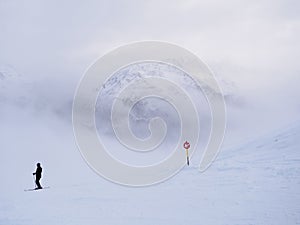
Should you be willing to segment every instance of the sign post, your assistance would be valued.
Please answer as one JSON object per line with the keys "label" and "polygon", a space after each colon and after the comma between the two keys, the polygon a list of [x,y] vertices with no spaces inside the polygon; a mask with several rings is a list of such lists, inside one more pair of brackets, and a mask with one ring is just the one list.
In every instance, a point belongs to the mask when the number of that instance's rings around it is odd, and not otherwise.
{"label": "sign post", "polygon": [[189,155],[188,150],[190,147],[190,143],[186,141],[185,142],[183,145],[183,146],[185,149],[186,150],[187,164],[189,167]]}

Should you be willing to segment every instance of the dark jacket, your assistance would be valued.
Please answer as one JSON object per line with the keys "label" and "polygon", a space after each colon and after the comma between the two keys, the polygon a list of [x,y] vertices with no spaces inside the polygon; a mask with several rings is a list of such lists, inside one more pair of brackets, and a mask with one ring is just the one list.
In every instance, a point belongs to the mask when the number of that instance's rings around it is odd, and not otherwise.
{"label": "dark jacket", "polygon": [[42,177],[42,168],[41,167],[37,167],[36,172],[33,174],[35,174],[37,179]]}

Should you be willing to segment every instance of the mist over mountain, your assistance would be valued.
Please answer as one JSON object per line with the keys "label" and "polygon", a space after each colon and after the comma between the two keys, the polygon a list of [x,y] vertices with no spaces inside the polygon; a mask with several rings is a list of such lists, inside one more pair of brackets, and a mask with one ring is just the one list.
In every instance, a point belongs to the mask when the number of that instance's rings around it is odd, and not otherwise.
{"label": "mist over mountain", "polygon": [[[275,89],[255,89],[249,84],[249,88],[247,89],[229,78],[228,73],[242,73],[243,69],[230,69],[231,67],[213,65],[212,70],[215,70],[215,75],[223,92],[226,104],[227,112],[227,130],[225,138],[225,144],[238,143],[246,139],[265,133],[280,127],[297,119],[295,99],[289,96],[297,95],[295,86],[297,82],[289,84],[290,88],[286,89],[286,83],[282,82],[284,92],[276,92],[276,98],[273,94]],[[80,81],[79,76],[73,77],[69,74],[65,76],[49,75],[44,75],[42,69],[39,76],[19,72],[14,66],[5,64],[0,64],[0,113],[18,112],[22,113],[26,112],[31,113],[33,117],[39,116],[40,117],[44,116],[56,119],[71,127],[73,100],[77,85]],[[207,108],[204,110],[203,106],[205,102],[197,100],[198,97],[203,98],[204,96],[199,86],[187,75],[166,67],[160,69],[158,65],[143,64],[145,65],[135,65],[116,72],[105,84],[96,91],[100,93],[96,106],[96,123],[101,123],[102,125],[98,131],[104,134],[112,135],[110,119],[110,112],[112,103],[116,98],[119,91],[135,79],[142,79],[147,76],[170,77],[181,87],[193,96],[193,100],[205,124],[209,120]],[[160,116],[167,120],[172,127],[178,126],[176,113],[164,102],[152,102],[147,100],[136,104],[130,115],[130,121],[136,125],[131,127],[135,134],[145,137],[150,134],[147,126],[150,119],[156,115]],[[290,105],[291,107],[280,107],[280,104]],[[256,123],[259,117],[266,119],[261,120],[259,124]],[[289,117],[284,116],[284,113],[289,113]],[[210,87],[201,86],[207,89],[208,91]],[[129,102],[135,100],[128,98]],[[273,120],[277,120],[276,124]]]}
{"label": "mist over mountain", "polygon": [[[5,65],[0,65],[0,102],[2,110],[6,107],[15,107],[22,110],[30,111],[35,114],[54,116],[61,120],[69,123],[71,119],[72,104],[76,87],[68,85],[65,80],[59,80],[55,78],[39,79],[35,79],[24,74],[19,74],[13,66]],[[96,113],[102,113],[102,122],[109,122],[110,113],[112,103],[117,96],[119,91],[131,82],[137,79],[142,79],[153,76],[171,79],[174,82],[189,93],[194,96],[194,101],[197,95],[203,95],[201,88],[204,88],[213,94],[213,90],[204,85],[198,86],[192,78],[183,72],[169,66],[164,66],[153,63],[145,63],[131,66],[121,70],[112,75],[110,79],[101,87],[96,91],[101,91],[96,106]],[[163,105],[151,106],[151,102],[147,101],[137,105],[131,115],[132,118],[140,119],[144,116],[149,119],[151,116],[151,107],[153,115],[164,113],[164,107],[165,103],[161,102]],[[236,87],[233,82],[223,80],[219,80],[226,102],[231,107],[240,107],[237,100],[243,98],[235,95]],[[198,109],[203,111],[203,107],[199,105]],[[135,101],[133,99],[128,98],[128,101]],[[156,112],[153,111],[153,107],[156,107]]]}
{"label": "mist over mountain", "polygon": [[34,116],[42,116],[44,115],[56,117],[61,120],[69,122],[71,121],[71,113],[73,97],[71,94],[74,90],[65,90],[65,87],[68,87],[67,83],[62,83],[58,80],[52,79],[36,79],[31,76],[18,73],[13,66],[2,65],[0,68],[0,111],[13,110],[17,110],[30,112]]}
{"label": "mist over mountain", "polygon": [[[43,76],[41,70],[41,77],[32,76],[29,74],[19,73],[13,66],[5,65],[0,65],[0,72],[1,76],[0,83],[1,87],[0,92],[0,113],[12,114],[10,112],[29,113],[34,117],[46,117],[56,119],[62,123],[71,126],[72,118],[72,107],[74,95],[78,84],[80,80],[75,78]],[[214,93],[214,91],[204,84],[199,87],[191,77],[175,68],[169,66],[158,64],[145,63],[143,64],[136,64],[119,70],[108,79],[104,85],[95,91],[99,92],[99,96],[96,104],[96,123],[98,132],[104,135],[114,136],[111,121],[111,110],[112,104],[117,97],[120,90],[135,80],[141,80],[151,76],[171,79],[175,83],[183,89],[189,94],[197,109],[200,117],[202,129],[203,133],[209,133],[209,129],[211,118],[208,105],[202,90],[204,87],[208,93]],[[249,128],[241,127],[241,123],[245,123],[244,117],[252,114],[248,99],[243,96],[243,93],[233,81],[223,78],[218,71],[215,75],[224,95],[227,109],[227,139],[229,143],[236,142],[243,139],[243,133],[253,137],[251,123],[248,124]],[[146,99],[135,105],[130,114],[129,119],[131,129],[137,137],[144,138],[149,137],[149,131],[148,126],[150,119],[157,116],[162,118],[168,124],[170,134],[170,138],[177,137],[180,125],[177,114],[167,102],[148,99]],[[127,98],[128,102],[135,100],[133,95],[133,99]]]}

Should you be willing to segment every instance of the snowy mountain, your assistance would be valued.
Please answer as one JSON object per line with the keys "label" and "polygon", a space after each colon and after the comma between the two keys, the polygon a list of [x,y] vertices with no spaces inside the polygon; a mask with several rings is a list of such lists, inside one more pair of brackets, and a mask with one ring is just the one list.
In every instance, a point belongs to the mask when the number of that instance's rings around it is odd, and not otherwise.
{"label": "snowy mountain", "polygon": [[[18,73],[14,67],[9,65],[0,65],[0,103],[9,106],[17,107],[23,110],[27,110],[42,114],[50,113],[64,120],[70,122],[74,90],[75,87],[71,87],[66,84],[66,80],[44,79],[33,79],[32,77]],[[155,63],[143,63],[130,66],[116,72],[103,86],[96,91],[101,91],[96,107],[96,111],[102,113],[99,117],[102,117],[104,122],[107,121],[106,116],[110,109],[111,103],[116,97],[121,89],[136,79],[142,79],[146,77],[153,76],[171,79],[187,91],[196,98],[203,93],[200,88],[192,78],[183,72],[173,67]],[[237,106],[240,104],[235,85],[231,82],[220,79],[221,85],[227,102]],[[142,114],[146,114],[148,109],[154,106],[148,100],[149,107],[138,107],[136,112],[132,113],[133,119],[137,116],[141,117]],[[202,88],[213,94],[214,92],[212,89],[204,84],[202,84]],[[162,105],[155,106],[164,108],[165,103]],[[129,102],[135,99],[128,99]],[[199,110],[203,109],[201,106]],[[68,89],[66,91],[66,85]]]}

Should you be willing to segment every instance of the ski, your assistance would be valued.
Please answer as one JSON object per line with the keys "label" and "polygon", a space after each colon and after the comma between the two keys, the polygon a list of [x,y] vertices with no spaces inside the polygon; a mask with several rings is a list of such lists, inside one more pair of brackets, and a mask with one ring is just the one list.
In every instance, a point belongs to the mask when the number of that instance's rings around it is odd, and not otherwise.
{"label": "ski", "polygon": [[30,191],[37,191],[45,189],[49,189],[51,187],[47,186],[49,187],[44,187],[40,189],[35,188],[31,189],[26,189],[24,190],[25,192]]}

